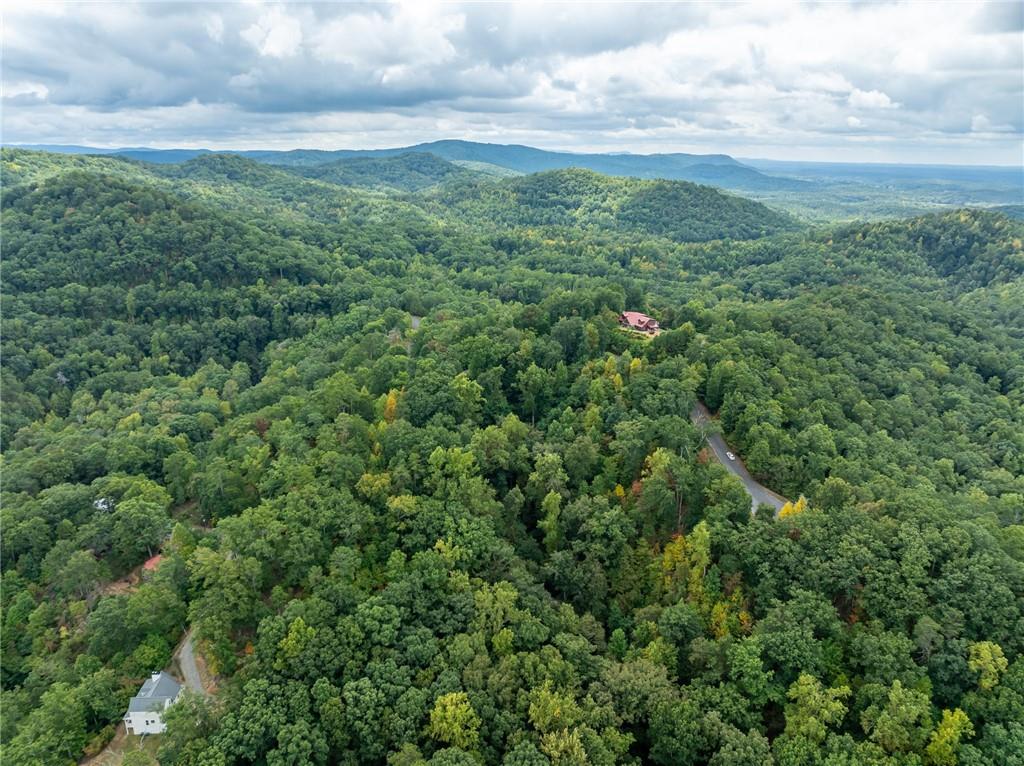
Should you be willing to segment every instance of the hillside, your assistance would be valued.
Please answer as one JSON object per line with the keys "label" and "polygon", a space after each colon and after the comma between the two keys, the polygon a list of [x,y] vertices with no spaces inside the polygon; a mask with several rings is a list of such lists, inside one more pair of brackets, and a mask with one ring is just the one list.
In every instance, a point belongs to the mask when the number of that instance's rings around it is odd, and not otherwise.
{"label": "hillside", "polygon": [[345,187],[311,178],[235,154],[207,153],[179,163],[148,163],[111,154],[90,156],[49,153],[3,148],[0,168],[7,188],[37,183],[76,170],[111,176],[159,189],[177,197],[194,200],[239,214],[246,218],[257,216],[262,226],[273,228],[290,237],[298,226],[371,226],[387,222],[397,226],[396,217],[405,220],[422,216],[418,209],[394,200],[385,200],[383,195],[371,189]]}
{"label": "hillside", "polygon": [[720,193],[712,188],[683,182],[651,181],[606,177],[590,171],[571,169],[533,174],[497,182],[473,182],[449,185],[435,191],[430,198],[439,214],[454,215],[466,220],[508,226],[578,226],[591,229],[652,234],[680,242],[727,238],[750,239],[795,227],[795,223],[787,216],[745,199]]}
{"label": "hillside", "polygon": [[[2,424],[2,762],[65,766],[102,749],[144,677],[167,664],[186,627],[219,687],[211,699],[185,699],[166,711],[167,732],[148,740],[162,766],[219,764],[739,766],[1009,764],[1024,745],[1024,330],[1023,223],[994,212],[965,211],[807,230],[762,205],[688,183],[610,177],[579,169],[425,184],[441,164],[416,158],[343,167],[344,186],[238,156],[208,155],[177,164],[4,150]],[[797,500],[778,515],[764,505],[752,516],[745,486],[716,461],[689,415],[698,399],[709,406],[728,445],[764,486]],[[647,311],[665,330],[652,339],[618,329],[621,310]]]}
{"label": "hillside", "polygon": [[313,166],[295,166],[298,173],[304,176],[339,185],[412,192],[421,190],[441,183],[477,178],[479,174],[469,169],[455,165],[433,154],[412,152],[388,157],[355,157],[341,159]]}
{"label": "hillside", "polygon": [[941,214],[902,221],[884,222],[872,225],[858,225],[836,231],[836,243],[847,243],[866,255],[886,248],[912,254],[922,260],[953,289],[959,292],[1011,282],[1024,276],[1024,251],[1016,234],[1021,233],[1021,227],[1000,213],[972,210]]}

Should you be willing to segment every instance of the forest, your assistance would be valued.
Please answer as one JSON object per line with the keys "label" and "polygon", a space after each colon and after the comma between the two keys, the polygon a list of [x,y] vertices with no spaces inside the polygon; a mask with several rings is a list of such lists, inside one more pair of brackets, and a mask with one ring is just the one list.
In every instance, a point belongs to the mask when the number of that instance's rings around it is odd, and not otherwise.
{"label": "forest", "polygon": [[[132,765],[640,766],[1021,766],[1024,755],[1024,222],[997,210],[960,209],[911,218],[813,225],[763,204],[684,181],[635,180],[564,168],[515,178],[421,154],[275,166],[255,158],[209,153],[179,164],[2,149],[2,592],[0,757],[6,765],[64,766],[104,750],[143,679],[168,663],[187,630],[217,686],[210,696],[189,692],[168,710],[155,753],[133,752]],[[751,504],[742,483],[715,460],[689,413],[699,400],[757,480],[793,501],[780,514]],[[620,330],[620,311],[644,311],[661,322],[656,338]]]}

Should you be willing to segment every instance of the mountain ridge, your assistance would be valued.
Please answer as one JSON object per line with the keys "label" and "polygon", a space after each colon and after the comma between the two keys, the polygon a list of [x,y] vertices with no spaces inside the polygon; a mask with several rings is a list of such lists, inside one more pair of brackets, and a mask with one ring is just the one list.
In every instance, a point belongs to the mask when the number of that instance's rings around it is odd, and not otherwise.
{"label": "mountain ridge", "polygon": [[733,189],[772,190],[798,189],[809,186],[807,182],[767,175],[725,154],[665,153],[661,154],[585,153],[548,150],[517,144],[495,144],[454,139],[436,141],[391,148],[322,150],[317,149],[214,151],[207,149],[156,149],[136,147],[92,150],[88,147],[69,145],[27,145],[16,147],[72,154],[99,154],[119,156],[158,164],[183,162],[205,154],[236,154],[274,165],[310,167],[351,158],[382,158],[414,153],[428,153],[450,162],[480,162],[523,173],[530,173],[577,167],[605,174],[650,179],[680,180],[715,185]]}

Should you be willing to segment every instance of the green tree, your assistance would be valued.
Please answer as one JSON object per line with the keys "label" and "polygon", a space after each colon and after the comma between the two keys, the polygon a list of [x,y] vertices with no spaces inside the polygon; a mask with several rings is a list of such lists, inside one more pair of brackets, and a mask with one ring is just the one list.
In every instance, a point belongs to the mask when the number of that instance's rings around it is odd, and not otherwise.
{"label": "green tree", "polygon": [[466,750],[474,750],[479,742],[480,719],[470,703],[466,692],[454,692],[438,696],[430,713],[429,732],[434,739]]}
{"label": "green tree", "polygon": [[847,711],[844,700],[850,696],[850,689],[845,686],[827,688],[815,678],[806,674],[801,674],[786,693],[790,702],[785,709],[786,719],[785,734],[790,737],[799,737],[819,745],[824,741],[829,729],[841,723]]}
{"label": "green tree", "polygon": [[925,750],[925,761],[928,766],[956,766],[961,739],[973,737],[975,730],[967,716],[960,708],[953,711],[943,710],[941,721],[932,733],[931,738]]}
{"label": "green tree", "polygon": [[1000,676],[1008,668],[1008,662],[1000,646],[993,642],[983,641],[970,644],[968,666],[972,672],[977,673],[979,677],[978,684],[983,691],[988,691],[994,688],[999,682]]}
{"label": "green tree", "polygon": [[930,702],[927,695],[904,687],[897,679],[888,690],[879,689],[879,698],[861,714],[861,724],[870,739],[890,753],[908,753],[922,750],[932,727]]}

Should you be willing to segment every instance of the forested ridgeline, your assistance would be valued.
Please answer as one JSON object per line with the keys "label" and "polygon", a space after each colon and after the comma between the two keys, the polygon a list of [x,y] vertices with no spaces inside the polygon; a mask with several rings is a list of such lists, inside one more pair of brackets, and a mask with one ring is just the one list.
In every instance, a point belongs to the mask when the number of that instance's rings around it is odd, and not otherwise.
{"label": "forested ridgeline", "polygon": [[725,238],[750,239],[797,227],[795,221],[785,214],[774,211],[756,202],[724,193],[710,187],[679,181],[653,181],[603,176],[592,171],[575,168],[551,171],[497,181],[472,179],[449,183],[432,190],[433,208],[441,215],[455,215],[476,222],[493,222],[510,226],[569,226],[661,237],[680,242],[694,242]]}
{"label": "forested ridgeline", "polygon": [[[690,198],[654,183],[641,212],[603,195],[624,182],[574,171],[499,181],[395,182],[337,185],[232,157],[210,156],[177,166],[3,151],[3,761],[63,765],[103,746],[144,676],[165,664],[186,626],[220,682],[213,699],[188,698],[168,711],[160,764],[883,764],[1014,764],[1024,751],[1024,365],[1021,224],[998,214],[972,211],[815,231],[767,228],[707,229],[713,197]],[[766,508],[751,517],[743,485],[710,457],[688,413],[702,398],[754,475],[798,502],[778,519]],[[648,311],[667,329],[651,340],[618,330],[621,309]]]}

